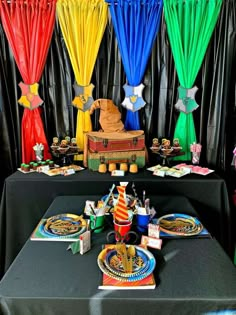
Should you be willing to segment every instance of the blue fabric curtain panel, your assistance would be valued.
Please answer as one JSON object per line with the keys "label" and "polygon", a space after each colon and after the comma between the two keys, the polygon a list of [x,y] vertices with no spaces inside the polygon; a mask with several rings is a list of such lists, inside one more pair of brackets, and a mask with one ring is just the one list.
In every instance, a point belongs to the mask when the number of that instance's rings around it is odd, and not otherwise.
{"label": "blue fabric curtain panel", "polygon": [[[163,0],[106,0],[109,4],[109,8],[122,60],[123,65],[129,86],[136,87],[141,84],[152,49],[155,40],[159,30],[160,23],[163,5]],[[138,110],[127,110],[125,125],[126,130],[136,130],[140,129]]]}

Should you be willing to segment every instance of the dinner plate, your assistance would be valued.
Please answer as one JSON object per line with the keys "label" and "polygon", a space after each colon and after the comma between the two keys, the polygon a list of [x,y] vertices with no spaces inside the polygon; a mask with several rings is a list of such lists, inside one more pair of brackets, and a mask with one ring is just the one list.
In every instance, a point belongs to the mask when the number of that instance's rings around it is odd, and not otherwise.
{"label": "dinner plate", "polygon": [[124,270],[121,258],[117,253],[115,249],[107,253],[107,254],[104,261],[105,266],[112,272],[117,275],[123,277],[130,277],[137,276],[147,271],[150,265],[149,258],[144,251],[142,251],[136,248],[136,253],[135,257],[132,258],[132,266],[133,272],[129,273]]}
{"label": "dinner plate", "polygon": [[41,225],[40,230],[41,233],[46,236],[51,236],[60,238],[61,237],[73,237],[82,233],[86,230],[86,221],[80,216],[73,214],[66,213],[62,214],[59,214],[51,217],[47,219],[43,225]]}
{"label": "dinner plate", "polygon": [[196,218],[185,214],[175,213],[173,214],[168,214],[163,216],[158,219],[158,222],[160,226],[160,231],[162,231],[167,234],[171,235],[186,236],[190,236],[197,235],[202,231],[203,227],[203,226],[200,221]]}
{"label": "dinner plate", "polygon": [[[114,264],[111,264],[111,260],[116,254],[115,246],[103,249],[100,253],[97,260],[98,265],[101,271],[110,277],[115,279],[119,281],[131,282],[141,280],[145,278],[151,274],[155,268],[156,262],[154,257],[151,252],[139,246],[135,246],[136,252],[136,256],[134,257],[134,261],[133,266],[136,265],[134,273],[129,273],[125,274],[121,267],[115,267]],[[140,267],[136,266],[140,263]],[[125,245],[128,246],[130,245]]]}

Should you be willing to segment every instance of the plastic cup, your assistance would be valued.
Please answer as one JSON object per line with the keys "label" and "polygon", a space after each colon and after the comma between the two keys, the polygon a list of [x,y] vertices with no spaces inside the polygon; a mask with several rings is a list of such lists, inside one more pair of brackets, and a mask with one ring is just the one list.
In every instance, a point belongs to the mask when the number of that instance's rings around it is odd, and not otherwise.
{"label": "plastic cup", "polygon": [[109,167],[108,168],[109,172],[113,172],[111,171],[116,170],[116,163],[109,163]]}
{"label": "plastic cup", "polygon": [[117,223],[114,219],[114,229],[116,233],[117,231],[115,238],[117,242],[126,241],[130,240],[128,236],[125,236],[130,230],[131,229],[132,221],[125,222],[121,222]]}
{"label": "plastic cup", "polygon": [[128,164],[126,163],[121,163],[120,166],[120,170],[122,170],[126,172],[127,170],[128,172]]}
{"label": "plastic cup", "polygon": [[137,214],[137,230],[142,233],[147,232],[148,228],[148,224],[150,223],[150,214]]}
{"label": "plastic cup", "polygon": [[103,231],[104,227],[104,223],[105,215],[96,216],[92,215],[90,215],[90,227],[93,231],[94,229],[94,233],[101,233]]}

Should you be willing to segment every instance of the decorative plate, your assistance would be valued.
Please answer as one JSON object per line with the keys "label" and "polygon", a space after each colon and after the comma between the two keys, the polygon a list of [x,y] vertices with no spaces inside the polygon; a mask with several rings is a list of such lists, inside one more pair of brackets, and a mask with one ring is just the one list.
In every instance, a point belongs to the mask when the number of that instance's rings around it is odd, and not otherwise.
{"label": "decorative plate", "polygon": [[42,224],[40,232],[44,235],[46,236],[61,237],[73,237],[82,233],[86,230],[86,221],[80,216],[72,214],[64,213],[66,214],[61,214],[53,216],[47,219],[43,225]]}
{"label": "decorative plate", "polygon": [[[120,262],[118,263],[117,259],[119,259],[114,244],[114,246],[106,248],[100,252],[97,261],[98,265],[102,272],[110,277],[115,279],[119,281],[123,281],[130,282],[141,280],[145,278],[151,274],[155,268],[156,262],[154,257],[151,252],[139,246],[135,246],[136,254],[133,258],[133,263],[134,271],[131,273],[125,273],[122,267]],[[126,245],[127,247],[130,245]]]}
{"label": "decorative plate", "polygon": [[158,222],[160,226],[160,230],[167,234],[171,235],[186,236],[190,236],[199,234],[202,230],[203,229],[203,225],[201,223],[198,219],[188,215],[175,213],[176,214],[171,214],[165,215],[159,218]]}
{"label": "decorative plate", "polygon": [[106,257],[105,258],[104,263],[107,268],[116,275],[123,277],[130,277],[137,276],[147,271],[149,267],[149,259],[145,252],[141,251],[140,250],[136,248],[136,254],[132,259],[132,266],[133,272],[131,273],[125,272],[124,268],[123,267],[122,260],[120,256],[115,249],[107,253]]}

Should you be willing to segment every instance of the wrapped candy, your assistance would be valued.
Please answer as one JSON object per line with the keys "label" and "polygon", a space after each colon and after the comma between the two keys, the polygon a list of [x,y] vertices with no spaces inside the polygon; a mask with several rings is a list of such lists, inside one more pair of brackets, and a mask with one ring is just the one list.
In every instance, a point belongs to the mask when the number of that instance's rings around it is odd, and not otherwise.
{"label": "wrapped candy", "polygon": [[192,164],[199,164],[201,151],[202,147],[202,145],[198,143],[194,143],[190,145],[190,150],[192,153]]}

